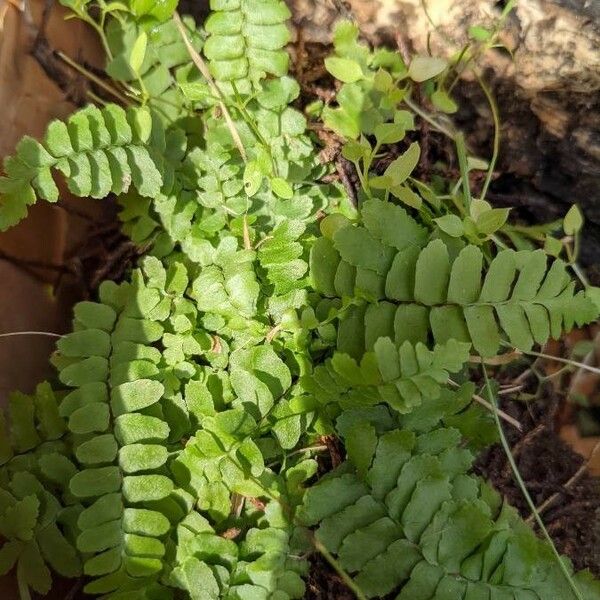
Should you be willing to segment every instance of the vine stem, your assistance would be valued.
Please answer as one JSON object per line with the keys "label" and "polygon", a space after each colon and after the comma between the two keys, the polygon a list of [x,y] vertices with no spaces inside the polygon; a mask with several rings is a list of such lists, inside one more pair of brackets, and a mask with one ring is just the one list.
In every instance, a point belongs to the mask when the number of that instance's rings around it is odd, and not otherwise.
{"label": "vine stem", "polygon": [[505,435],[500,420],[496,398],[491,387],[490,381],[485,367],[482,363],[482,368],[488,397],[494,409],[494,416],[502,445],[515,479],[528,505],[532,515],[543,534],[546,540],[550,545],[559,567],[572,590],[578,600],[584,600],[583,596],[574,581],[565,563],[558,552],[554,543],[546,528],[537,508],[530,495],[520,473]]}
{"label": "vine stem", "polygon": [[344,569],[343,569],[339,563],[321,542],[317,538],[313,536],[313,543],[315,548],[338,574],[345,584],[354,594],[358,600],[367,600],[367,598],[362,590],[357,585]]}

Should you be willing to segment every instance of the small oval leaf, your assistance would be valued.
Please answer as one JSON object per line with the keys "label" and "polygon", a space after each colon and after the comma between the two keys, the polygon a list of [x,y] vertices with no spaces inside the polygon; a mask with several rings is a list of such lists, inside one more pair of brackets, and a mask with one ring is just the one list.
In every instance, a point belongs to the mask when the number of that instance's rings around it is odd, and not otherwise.
{"label": "small oval leaf", "polygon": [[415,56],[411,62],[408,73],[410,78],[414,81],[421,82],[431,79],[442,73],[447,68],[447,63],[443,58],[424,56]]}
{"label": "small oval leaf", "polygon": [[337,79],[345,83],[352,83],[361,80],[363,77],[363,72],[359,63],[351,59],[338,57],[329,57],[325,59],[325,64],[327,71]]}

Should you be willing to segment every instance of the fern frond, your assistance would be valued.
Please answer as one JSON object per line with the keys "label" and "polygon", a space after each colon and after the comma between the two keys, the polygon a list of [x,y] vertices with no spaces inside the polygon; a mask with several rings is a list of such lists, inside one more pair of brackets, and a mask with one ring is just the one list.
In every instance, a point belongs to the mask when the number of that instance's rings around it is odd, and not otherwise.
{"label": "fern frond", "polygon": [[180,473],[179,483],[198,498],[198,507],[209,514],[214,521],[218,522],[227,518],[231,509],[231,497],[234,493],[250,497],[261,497],[268,486],[263,456],[250,434],[257,432],[257,424],[250,414],[241,408],[237,408],[218,413],[213,417],[207,417],[202,420],[203,427],[188,443],[185,450],[178,458],[173,466],[175,474]]}
{"label": "fern frond", "polygon": [[217,82],[234,85],[238,92],[246,94],[251,92],[259,82],[268,74],[281,77],[287,73],[289,58],[284,49],[290,38],[286,23],[291,14],[283,0],[211,0],[212,13],[207,20],[205,26],[209,36],[204,47],[204,52],[209,61],[211,73]]}
{"label": "fern frond", "polygon": [[16,566],[18,580],[23,591],[30,588],[41,594],[48,594],[52,583],[50,568],[63,577],[76,577],[81,574],[81,562],[75,547],[65,534],[59,522],[61,515],[66,516],[68,510],[61,507],[56,497],[44,488],[43,484],[34,475],[24,472],[19,472],[12,477],[10,484],[11,491],[4,489],[0,494],[0,534],[5,539],[0,551],[0,574],[4,575]]}
{"label": "fern frond", "polygon": [[231,317],[237,315],[248,318],[255,316],[260,288],[254,269],[255,252],[248,250],[239,250],[235,238],[229,237],[224,240],[214,252],[214,263],[201,270],[200,274],[193,283],[193,296],[200,311]]}
{"label": "fern frond", "polygon": [[359,363],[347,354],[336,352],[331,360],[331,367],[341,384],[348,386],[348,390],[354,388],[360,393],[360,388],[367,386],[376,386],[379,397],[400,413],[410,412],[414,407],[419,406],[424,398],[428,401],[438,399],[443,386],[447,385],[449,374],[460,371],[469,358],[469,345],[451,339],[445,344],[438,344],[431,351],[421,342],[414,345],[407,341],[397,347],[389,337],[379,337],[374,344],[373,351],[365,353]]}
{"label": "fern frond", "polygon": [[91,106],[74,113],[65,123],[57,120],[49,124],[43,143],[25,136],[17,146],[15,155],[4,159],[5,176],[0,178],[0,230],[4,230],[14,225],[26,216],[28,206],[33,204],[39,199],[55,202],[59,199],[59,190],[53,178],[53,171],[59,171],[64,175],[70,191],[75,195],[102,198],[111,193],[120,194],[127,190],[132,183],[142,196],[156,196],[162,187],[162,177],[148,149],[148,145],[152,132],[152,117],[146,109],[130,109],[126,111],[115,105],[108,105],[101,110]]}
{"label": "fern frond", "polygon": [[336,352],[330,360],[315,369],[313,375],[303,378],[303,387],[312,394],[321,405],[335,402],[345,409],[384,402],[401,413],[406,413],[421,405],[423,400],[436,401],[448,380],[449,374],[460,371],[469,358],[469,345],[451,339],[445,344],[436,345],[432,351],[420,342],[413,346],[408,340],[397,347],[389,337],[379,337],[374,344],[374,350],[363,354],[360,362],[345,353]]}
{"label": "fern frond", "polygon": [[442,239],[428,241],[424,231],[402,208],[377,200],[368,200],[363,210],[363,225],[346,225],[335,232],[332,239],[322,238],[313,247],[311,255],[311,272],[315,288],[327,297],[359,298],[359,306],[340,318],[338,329],[338,349],[359,359],[362,352],[371,350],[378,337],[389,336],[399,345],[405,341],[440,344],[452,339],[472,344],[477,352],[486,357],[496,355],[503,339],[525,352],[535,343],[542,344],[577,325],[582,325],[596,319],[599,312],[584,292],[577,292],[562,260],[556,259],[548,267],[544,251],[501,251],[484,270],[484,255],[478,246],[467,245],[453,258]]}
{"label": "fern frond", "polygon": [[[542,252],[494,252],[491,237],[499,215],[490,208],[483,237],[464,229],[474,219],[448,215],[475,246],[441,232],[439,215],[449,208],[425,186],[411,180],[429,206],[405,183],[419,158],[416,141],[377,178],[371,168],[383,145],[399,142],[414,125],[413,115],[398,107],[406,97],[408,70],[398,55],[361,44],[356,26],[342,22],[334,35],[335,56],[326,67],[348,81],[321,113],[327,127],[360,141],[345,145],[344,156],[364,166],[364,193],[371,198],[392,195],[419,211],[421,222],[393,203],[370,198],[355,211],[340,184],[322,184],[332,165],[321,165],[299,105],[300,85],[287,75],[288,9],[282,0],[212,0],[205,35],[187,20],[188,36],[198,51],[203,46],[218,90],[196,74],[175,22],[167,21],[176,3],[137,1],[81,8],[80,17],[94,19],[111,56],[107,71],[129,95],[152,108],[87,107],[64,122],[51,122],[42,144],[27,137],[5,163],[6,176],[0,179],[0,229],[18,221],[38,197],[55,203],[59,194],[53,175],[61,172],[73,194],[96,197],[119,195],[124,232],[150,252],[122,284],[103,282],[98,301],[78,303],[71,333],[61,338],[52,360],[67,391],[58,396],[46,385],[32,397],[17,395],[11,399],[7,429],[0,436],[0,572],[16,567],[25,600],[30,588],[44,594],[50,586],[50,568],[65,576],[86,576],[85,592],[111,599],[286,600],[302,598],[313,536],[297,523],[300,517],[369,597],[395,597],[399,600],[572,599],[550,552],[488,486],[469,474],[474,452],[495,441],[494,420],[472,401],[474,386],[466,383],[456,393],[445,386],[450,374],[460,372],[472,347],[485,356],[495,354],[504,339],[522,350],[597,316],[590,299],[574,290],[561,260],[548,265]],[[306,482],[317,475],[316,440],[335,433],[343,440],[348,460],[305,492]],[[578,573],[577,581],[588,598],[598,598],[597,583]],[[304,111],[313,118],[321,109],[314,103]]]}
{"label": "fern frond", "polygon": [[134,271],[132,283],[119,286],[109,283],[101,285],[99,303],[83,302],[75,307],[75,331],[63,337],[58,344],[59,380],[74,390],[64,397],[59,409],[73,437],[73,452],[82,469],[69,480],[69,490],[85,507],[78,520],[77,549],[86,556],[84,574],[97,578],[85,587],[89,593],[132,593],[157,581],[163,571],[166,537],[170,531],[191,509],[193,498],[174,484],[168,463],[182,438],[190,434],[194,417],[182,394],[185,383],[195,375],[195,367],[186,359],[204,352],[199,331],[194,331],[196,310],[181,299],[189,283],[184,266],[174,262],[167,271],[157,259],[146,258],[143,271]]}
{"label": "fern frond", "polygon": [[[334,556],[368,598],[383,598],[393,593],[400,600],[453,600],[457,598],[530,597],[545,600],[574,598],[573,592],[555,564],[551,551],[485,483],[467,473],[474,459],[469,450],[459,448],[461,437],[456,429],[439,427],[429,430],[410,417],[401,423],[403,429],[390,429],[373,408],[371,414],[363,410],[347,411],[338,423],[351,459],[308,490],[298,517],[308,526],[317,526],[316,536]],[[576,580],[592,599],[600,592],[599,584],[590,581],[586,572],[576,575]]]}
{"label": "fern frond", "polygon": [[264,458],[258,444],[261,437],[260,422],[266,420],[275,406],[291,387],[292,380],[289,369],[270,346],[260,345],[247,350],[241,349],[232,352],[227,378],[235,397],[230,408],[216,412],[214,408],[216,403],[207,385],[199,381],[191,384],[190,395],[204,396],[205,413],[201,420],[201,427],[188,442],[185,449],[173,463],[173,471],[178,477],[178,483],[196,498],[200,508],[209,513],[214,521],[221,521],[229,515],[232,494],[254,497],[263,496],[271,487],[274,473],[265,467]]}

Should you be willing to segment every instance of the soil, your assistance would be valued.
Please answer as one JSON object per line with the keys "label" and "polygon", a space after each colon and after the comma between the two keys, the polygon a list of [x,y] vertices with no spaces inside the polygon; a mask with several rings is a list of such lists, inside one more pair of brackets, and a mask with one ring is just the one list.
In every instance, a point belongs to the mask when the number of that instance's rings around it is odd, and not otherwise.
{"label": "soil", "polygon": [[310,560],[310,572],[308,578],[304,600],[355,600],[355,596],[346,586],[339,576],[323,558],[317,554],[313,554]]}

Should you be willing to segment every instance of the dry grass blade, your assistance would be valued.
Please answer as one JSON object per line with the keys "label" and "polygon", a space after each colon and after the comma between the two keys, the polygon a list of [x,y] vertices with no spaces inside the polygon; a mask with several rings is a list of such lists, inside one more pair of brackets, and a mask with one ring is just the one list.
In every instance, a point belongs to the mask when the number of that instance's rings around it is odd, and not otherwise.
{"label": "dry grass blade", "polygon": [[179,15],[176,11],[173,17],[188,52],[193,62],[207,82],[213,94],[220,99],[219,104],[228,127],[235,143],[244,161],[247,162],[247,155],[241,139],[229,112],[223,100],[223,94],[214,81],[209,71],[208,67],[201,56],[192,45],[186,33],[185,28]]}
{"label": "dry grass blade", "polygon": [[483,359],[482,357],[474,355],[470,356],[469,362],[477,364],[483,364],[493,366],[499,366],[503,365],[510,364],[523,355],[520,351],[515,349],[515,350],[496,356],[489,358]]}

